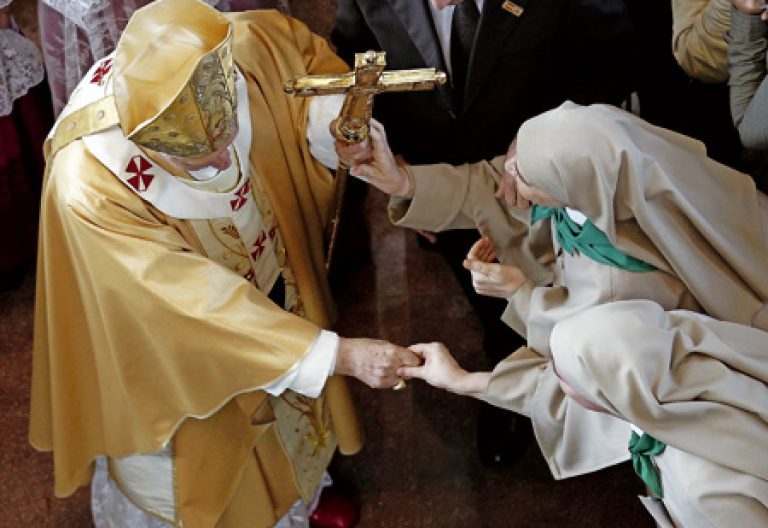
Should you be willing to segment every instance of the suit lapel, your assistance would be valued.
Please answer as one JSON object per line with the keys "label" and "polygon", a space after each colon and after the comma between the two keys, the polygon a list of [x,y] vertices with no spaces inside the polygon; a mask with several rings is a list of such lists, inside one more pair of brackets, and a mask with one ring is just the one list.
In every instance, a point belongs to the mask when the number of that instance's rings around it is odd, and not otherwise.
{"label": "suit lapel", "polygon": [[[465,110],[470,106],[497,59],[500,52],[510,40],[512,34],[519,24],[524,12],[517,16],[502,8],[505,0],[485,0],[477,37],[470,60],[468,72],[468,83],[464,106]],[[514,4],[524,9],[529,4],[529,0],[515,0]]]}
{"label": "suit lapel", "polygon": [[[432,67],[448,72],[432,19],[430,9],[427,3],[430,0],[388,0],[394,13],[407,32],[423,58],[425,67]],[[453,97],[450,83],[446,83],[437,87],[445,104],[452,113],[453,111]]]}
{"label": "suit lapel", "polygon": [[428,5],[425,0],[388,0],[397,18],[404,27],[423,58],[426,67],[434,67],[446,71],[445,64],[434,27]]}

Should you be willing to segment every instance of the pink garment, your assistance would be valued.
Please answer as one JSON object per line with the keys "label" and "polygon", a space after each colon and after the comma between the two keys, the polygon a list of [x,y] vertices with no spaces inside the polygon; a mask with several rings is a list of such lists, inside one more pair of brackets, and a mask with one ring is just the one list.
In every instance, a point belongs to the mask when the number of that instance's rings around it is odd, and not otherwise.
{"label": "pink garment", "polygon": [[0,116],[0,144],[2,144],[2,149],[0,149],[0,171],[13,160],[20,156],[20,147],[12,117],[8,115],[6,116]]}
{"label": "pink garment", "polygon": [[[121,33],[133,12],[153,0],[38,0],[38,12],[44,59],[55,115],[59,114],[68,100],[70,93],[93,63],[112,52]],[[204,0],[222,11],[239,11],[262,8],[277,8],[289,12],[288,0]]]}
{"label": "pink garment", "polygon": [[[16,285],[34,259],[36,245],[39,196],[44,167],[42,152],[43,141],[52,123],[49,92],[42,82],[43,76],[42,57],[36,45],[20,33],[13,18],[5,12],[0,12],[0,223],[3,227],[0,231],[0,293]],[[0,0],[0,8],[9,6],[11,0]]]}
{"label": "pink garment", "polygon": [[39,84],[14,102],[12,114],[0,116],[0,224],[4,225],[0,233],[0,291],[4,283],[4,274],[20,271],[33,262],[36,246],[39,197],[44,167],[42,152],[42,144],[52,122],[48,90],[44,84]]}

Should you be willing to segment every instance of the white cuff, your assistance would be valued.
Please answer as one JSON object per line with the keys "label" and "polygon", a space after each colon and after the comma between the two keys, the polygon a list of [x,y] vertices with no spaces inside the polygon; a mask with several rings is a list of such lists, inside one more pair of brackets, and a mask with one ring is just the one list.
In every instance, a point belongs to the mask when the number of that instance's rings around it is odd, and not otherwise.
{"label": "white cuff", "polygon": [[321,330],[318,336],[305,356],[288,371],[276,381],[261,388],[272,395],[277,396],[288,389],[303,395],[314,398],[318,397],[324,386],[326,380],[334,371],[339,343],[339,336],[333,332]]}
{"label": "white cuff", "polygon": [[335,94],[326,96],[313,96],[309,104],[307,131],[307,139],[311,154],[324,165],[332,169],[336,169],[338,165],[338,157],[335,150],[335,138],[330,134],[329,126],[332,120],[339,116],[344,100],[344,95]]}

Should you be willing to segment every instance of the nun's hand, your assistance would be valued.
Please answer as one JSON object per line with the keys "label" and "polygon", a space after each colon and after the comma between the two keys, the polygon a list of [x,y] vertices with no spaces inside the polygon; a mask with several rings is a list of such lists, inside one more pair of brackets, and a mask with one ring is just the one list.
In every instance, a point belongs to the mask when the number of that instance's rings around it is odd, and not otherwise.
{"label": "nun's hand", "polygon": [[524,282],[528,279],[519,268],[513,265],[494,262],[496,254],[489,237],[483,237],[472,246],[463,264],[464,268],[471,272],[473,286],[478,294],[506,299],[514,294]]}
{"label": "nun's hand", "polygon": [[394,156],[389,146],[383,125],[375,119],[371,119],[370,123],[369,138],[372,144],[371,157],[356,164],[349,165],[351,174],[361,178],[388,194],[401,197],[408,197],[413,195],[412,183],[404,166],[404,161]]}
{"label": "nun's hand", "polygon": [[434,386],[459,394],[471,396],[479,396],[485,393],[490,377],[490,372],[468,372],[461,367],[452,356],[446,347],[440,343],[435,342],[410,345],[409,349],[422,359],[422,364],[418,366],[404,366],[397,370],[398,375],[404,378],[419,378]]}

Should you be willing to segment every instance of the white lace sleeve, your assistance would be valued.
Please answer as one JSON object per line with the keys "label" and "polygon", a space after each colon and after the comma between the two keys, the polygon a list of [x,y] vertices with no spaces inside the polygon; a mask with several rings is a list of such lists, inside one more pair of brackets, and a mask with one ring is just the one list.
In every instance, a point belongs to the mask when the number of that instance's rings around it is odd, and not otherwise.
{"label": "white lace sleeve", "polygon": [[[99,29],[92,23],[96,22],[90,18],[105,12],[115,5],[111,0],[43,0],[43,2],[62,14],[77,25],[85,29]],[[127,16],[129,18],[133,11],[149,2],[140,0],[135,2],[124,2],[123,13],[115,13],[118,15]],[[215,6],[222,0],[203,0],[210,5]]]}
{"label": "white lace sleeve", "polygon": [[[66,103],[72,91],[92,64],[113,51],[124,27],[135,10],[144,6],[153,0],[41,0],[39,12],[43,51],[55,114],[59,113]],[[287,12],[287,0],[203,0],[221,11],[253,9],[260,7],[278,7]]]}
{"label": "white lace sleeve", "polygon": [[[26,94],[31,87],[42,81],[44,73],[41,54],[35,44],[18,33],[13,29],[0,29],[0,116],[11,114],[14,100]],[[0,7],[4,7],[1,3],[5,0],[0,0]]]}

